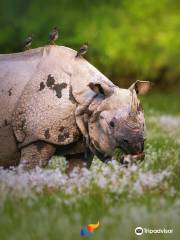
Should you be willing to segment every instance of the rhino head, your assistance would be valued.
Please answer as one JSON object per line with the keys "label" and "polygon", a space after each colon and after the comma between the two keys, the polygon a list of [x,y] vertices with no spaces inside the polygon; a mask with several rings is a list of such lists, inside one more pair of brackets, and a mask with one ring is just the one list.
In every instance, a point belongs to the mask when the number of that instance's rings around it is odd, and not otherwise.
{"label": "rhino head", "polygon": [[109,160],[112,155],[115,148],[120,148],[125,154],[136,155],[142,155],[144,148],[144,135],[145,125],[143,109],[137,96],[144,94],[149,90],[150,86],[150,82],[144,81],[137,81],[128,89],[122,89],[116,86],[113,87],[98,83],[90,83],[89,86],[91,90],[95,93],[94,97],[88,107],[88,111],[86,111],[87,116],[84,115],[84,121],[86,121],[86,125],[89,137],[90,149],[103,161]]}

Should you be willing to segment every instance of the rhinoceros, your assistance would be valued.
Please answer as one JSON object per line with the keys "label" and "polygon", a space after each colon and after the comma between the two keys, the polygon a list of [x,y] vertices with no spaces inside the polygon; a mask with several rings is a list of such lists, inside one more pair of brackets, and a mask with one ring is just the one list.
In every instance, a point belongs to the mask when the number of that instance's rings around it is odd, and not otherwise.
{"label": "rhinoceros", "polygon": [[134,155],[143,153],[144,145],[144,117],[143,110],[137,96],[139,94],[145,94],[150,89],[150,82],[146,81],[137,81],[132,84],[129,89],[120,88],[115,85],[92,65],[82,57],[76,58],[76,51],[67,47],[61,46],[46,46],[18,53],[0,55],[0,166],[8,167],[20,165],[26,169],[30,169],[36,166],[45,167],[48,163],[49,159],[55,154],[59,154],[66,157],[69,164],[67,168],[71,171],[74,166],[80,166],[84,165],[90,167],[94,154],[104,162],[110,159],[115,148],[119,148],[123,150],[125,154],[130,154]]}

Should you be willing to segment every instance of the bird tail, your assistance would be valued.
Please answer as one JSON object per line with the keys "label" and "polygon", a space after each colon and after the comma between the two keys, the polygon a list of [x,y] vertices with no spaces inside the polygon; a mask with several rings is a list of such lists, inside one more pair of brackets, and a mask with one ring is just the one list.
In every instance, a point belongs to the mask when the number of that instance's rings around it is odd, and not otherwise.
{"label": "bird tail", "polygon": [[79,53],[78,51],[75,57],[76,58],[78,58],[80,54]]}

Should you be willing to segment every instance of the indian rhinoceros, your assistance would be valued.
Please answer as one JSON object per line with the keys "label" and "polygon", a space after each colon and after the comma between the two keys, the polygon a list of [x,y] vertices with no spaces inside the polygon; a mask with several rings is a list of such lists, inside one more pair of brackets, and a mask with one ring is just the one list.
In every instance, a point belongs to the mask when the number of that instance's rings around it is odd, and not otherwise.
{"label": "indian rhinoceros", "polygon": [[0,55],[0,165],[6,167],[14,165],[19,165],[25,168],[32,168],[36,166],[44,167],[48,164],[48,160],[56,153],[65,156],[68,161],[70,171],[75,166],[85,164],[89,167],[94,155],[98,156],[102,161],[107,161],[112,156],[113,150],[117,147],[121,148],[126,154],[139,154],[143,152],[144,146],[144,118],[143,111],[137,96],[139,94],[144,94],[150,89],[150,82],[146,81],[137,81],[128,89],[122,89],[115,85],[86,60],[82,57],[76,58],[77,51],[61,46],[46,46],[19,53]]}

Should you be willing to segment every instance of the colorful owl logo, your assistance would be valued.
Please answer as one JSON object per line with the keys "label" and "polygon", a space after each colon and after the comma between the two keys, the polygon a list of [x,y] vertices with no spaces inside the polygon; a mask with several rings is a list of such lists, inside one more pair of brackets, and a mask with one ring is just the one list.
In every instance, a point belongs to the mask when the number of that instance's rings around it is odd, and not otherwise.
{"label": "colorful owl logo", "polygon": [[80,232],[80,236],[92,236],[95,229],[99,227],[100,223],[99,225],[99,220],[97,224],[89,224],[85,227],[82,228]]}

